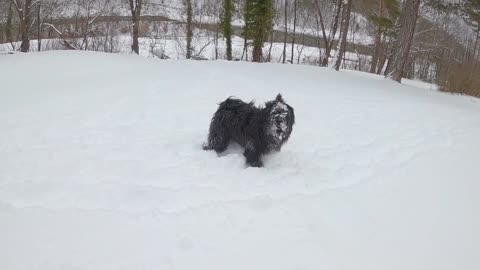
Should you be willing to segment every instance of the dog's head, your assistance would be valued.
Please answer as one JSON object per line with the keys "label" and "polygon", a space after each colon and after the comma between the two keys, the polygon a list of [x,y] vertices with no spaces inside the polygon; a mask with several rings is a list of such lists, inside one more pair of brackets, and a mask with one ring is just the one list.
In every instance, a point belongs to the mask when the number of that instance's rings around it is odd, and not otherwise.
{"label": "dog's head", "polygon": [[265,104],[265,108],[268,114],[267,119],[267,128],[266,132],[269,139],[273,144],[274,148],[280,148],[282,144],[286,142],[290,136],[295,120],[294,111],[292,107],[285,102],[279,93],[274,101],[270,101]]}

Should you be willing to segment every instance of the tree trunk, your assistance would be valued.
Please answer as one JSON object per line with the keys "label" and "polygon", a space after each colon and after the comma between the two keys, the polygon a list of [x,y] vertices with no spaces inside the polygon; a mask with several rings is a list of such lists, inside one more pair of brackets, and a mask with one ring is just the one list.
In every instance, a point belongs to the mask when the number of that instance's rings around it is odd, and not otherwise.
{"label": "tree trunk", "polygon": [[271,31],[270,38],[270,45],[268,54],[267,58],[267,62],[271,62],[271,54],[273,45],[274,35],[274,31]]}
{"label": "tree trunk", "polygon": [[215,43],[214,41],[215,47],[215,60],[218,60],[218,45],[219,33],[217,32],[215,32]]}
{"label": "tree trunk", "polygon": [[332,24],[331,31],[329,35],[329,45],[330,46],[326,47],[325,54],[326,57],[323,59],[322,66],[328,66],[328,61],[330,56],[331,48],[332,48],[338,26],[338,22],[340,17],[340,13],[342,6],[342,0],[337,0],[336,3],[335,15],[333,19]]}
{"label": "tree trunk", "polygon": [[291,64],[293,64],[294,56],[294,49],[295,41],[296,35],[295,37],[296,32],[296,28],[297,14],[297,0],[294,0],[294,16],[293,29],[292,38],[291,55]]}
{"label": "tree trunk", "polygon": [[285,26],[284,33],[284,39],[283,54],[283,58],[282,63],[285,63],[286,61],[286,53],[287,35],[288,34],[287,29],[288,25],[287,24],[288,15],[287,11],[288,3],[289,0],[283,0],[285,1],[284,12],[284,28]]}
{"label": "tree trunk", "polygon": [[8,10],[7,18],[6,23],[6,35],[7,41],[11,43],[13,47],[13,44],[14,40],[12,36],[12,22],[13,12],[12,7],[13,5],[11,1]]}
{"label": "tree trunk", "polygon": [[248,44],[247,39],[248,38],[244,37],[244,45],[242,53],[241,59],[242,61],[245,55],[245,61],[249,62],[248,61]]}
{"label": "tree trunk", "polygon": [[23,8],[18,9],[20,20],[20,29],[22,44],[21,42],[20,51],[23,52],[28,52],[30,49],[30,42],[29,38],[30,30],[31,2],[33,0],[25,0],[25,2]]}
{"label": "tree trunk", "polygon": [[380,33],[377,32],[376,36],[375,37],[375,44],[374,51],[372,56],[372,60],[369,72],[371,73],[375,73],[377,69],[377,64],[379,59],[380,49],[380,44],[381,42],[380,37]]}
{"label": "tree trunk", "polygon": [[351,12],[352,0],[344,0],[344,5],[342,13],[342,25],[340,34],[341,34],[340,40],[338,45],[337,50],[335,53],[335,63],[334,67],[337,72],[340,68],[341,62],[346,50],[346,45],[347,41],[346,41],[348,33],[349,24],[350,16]]}
{"label": "tree trunk", "polygon": [[392,63],[391,59],[394,52],[394,44],[388,44],[388,45],[385,51],[385,58],[386,66],[384,70],[384,76],[387,76],[388,73],[391,68]]}
{"label": "tree trunk", "polygon": [[420,0],[406,0],[399,20],[399,24],[400,28],[399,33],[394,45],[393,53],[390,58],[386,77],[387,77],[400,83],[402,78],[406,62],[408,61],[410,50],[415,30]]}
{"label": "tree trunk", "polygon": [[132,45],[132,51],[136,53],[137,54],[139,54],[139,22],[136,18],[135,20],[134,18],[135,22],[133,22],[132,37],[133,40]]}
{"label": "tree trunk", "polygon": [[258,18],[256,21],[256,27],[255,32],[256,30],[255,36],[253,52],[253,57],[252,61],[255,62],[262,62],[263,54],[262,47],[263,49],[263,26],[260,20]]}
{"label": "tree trunk", "polygon": [[139,54],[139,40],[138,42],[139,36],[140,20],[141,12],[143,4],[143,0],[129,0],[131,14],[132,16],[132,51],[136,53],[137,54]]}
{"label": "tree trunk", "polygon": [[[319,24],[322,31],[323,40],[324,40],[325,49],[323,59],[321,56],[321,52],[318,58],[323,60],[320,63],[321,66],[323,66],[324,59],[327,59],[326,63],[328,64],[328,57],[326,52],[329,51],[330,41],[326,34],[325,28],[323,20],[323,16],[321,10],[319,2],[318,1],[320,0],[316,0],[315,3],[317,10],[318,15],[317,22],[317,30]],[[320,41],[318,41],[319,51],[320,49]]]}
{"label": "tree trunk", "polygon": [[130,11],[132,14],[132,51],[137,54],[141,53],[139,51],[138,38],[140,30],[140,16],[142,11],[143,1],[144,0],[128,0],[130,4]]}
{"label": "tree trunk", "polygon": [[414,79],[415,77],[414,70],[415,72],[415,57],[414,55],[410,55],[405,64],[404,73],[404,77],[410,79]]}
{"label": "tree trunk", "polygon": [[40,16],[41,12],[41,3],[39,3],[37,9],[37,40],[38,50],[40,53],[41,49],[41,40],[42,42],[41,33],[41,29],[42,25]]}
{"label": "tree trunk", "polygon": [[272,19],[272,12],[273,7],[272,4],[272,0],[254,0],[255,5],[253,5],[253,47],[253,62],[263,62],[263,46],[267,39],[270,34],[273,22]]}
{"label": "tree trunk", "polygon": [[186,33],[186,59],[190,59],[192,56],[192,49],[193,29],[193,17],[192,0],[185,0],[187,11]]}
{"label": "tree trunk", "polygon": [[20,28],[21,34],[21,40],[20,51],[26,53],[27,51],[28,53],[30,49],[29,30],[29,24],[30,20],[28,19],[24,19],[26,20],[22,20],[21,25],[21,30]]}
{"label": "tree trunk", "polygon": [[[382,32],[382,28],[380,23],[378,23],[375,38],[375,44],[374,51],[372,57],[372,61],[371,66],[369,72],[371,73],[375,73],[376,71],[377,64],[380,57],[380,49],[382,40],[381,39]],[[379,0],[379,17],[381,18],[383,15],[383,0]]]}
{"label": "tree trunk", "polygon": [[379,48],[379,57],[377,67],[376,74],[381,74],[382,71],[386,61],[386,57],[385,52],[384,45],[381,41]]}
{"label": "tree trunk", "polygon": [[255,62],[262,62],[263,55],[262,48],[261,46],[254,46],[253,54],[253,58],[252,61]]}
{"label": "tree trunk", "polygon": [[226,52],[227,60],[230,61],[232,60],[232,27],[231,23],[232,19],[232,14],[234,10],[234,8],[232,0],[223,0],[223,15],[221,21],[222,26],[223,30],[223,36],[225,37],[226,41]]}
{"label": "tree trunk", "polygon": [[475,62],[476,58],[476,54],[478,45],[480,30],[480,22],[479,24],[476,31],[476,36],[473,48],[473,59]]}

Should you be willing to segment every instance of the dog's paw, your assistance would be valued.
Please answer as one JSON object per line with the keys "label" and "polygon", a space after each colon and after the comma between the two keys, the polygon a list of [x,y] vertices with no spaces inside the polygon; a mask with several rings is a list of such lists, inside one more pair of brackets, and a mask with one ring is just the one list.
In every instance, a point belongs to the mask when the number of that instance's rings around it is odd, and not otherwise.
{"label": "dog's paw", "polygon": [[255,161],[249,164],[251,167],[255,167],[259,168],[264,166],[263,165],[262,161],[258,160],[260,161]]}
{"label": "dog's paw", "polygon": [[202,144],[202,149],[205,150],[212,150],[212,148],[207,144],[209,143],[206,143]]}

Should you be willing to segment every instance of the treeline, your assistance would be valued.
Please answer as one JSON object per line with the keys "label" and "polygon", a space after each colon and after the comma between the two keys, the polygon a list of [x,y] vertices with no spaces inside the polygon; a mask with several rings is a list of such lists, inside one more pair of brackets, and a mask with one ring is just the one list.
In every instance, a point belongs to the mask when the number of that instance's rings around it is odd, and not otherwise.
{"label": "treeline", "polygon": [[[202,59],[201,52],[208,45],[215,44],[215,58],[261,62],[301,63],[302,46],[318,47],[318,55],[307,63],[336,68],[349,68],[382,75],[397,81],[403,78],[419,79],[439,85],[442,90],[480,96],[480,0],[461,0],[455,1],[433,0],[229,0],[0,0],[0,43],[9,43],[12,49],[23,52],[42,49],[42,43],[55,39],[57,48],[83,50],[120,51],[115,39],[121,35],[131,35],[131,51],[139,54],[139,38],[148,37],[156,43],[159,38],[176,38],[180,52],[186,58]],[[232,42],[234,36],[242,36],[244,43],[241,57],[233,55],[234,46]],[[272,46],[283,42],[281,57],[275,61],[272,55]],[[197,37],[206,33],[209,39],[205,44],[199,44]],[[161,59],[169,57],[163,52],[158,53],[152,45],[152,53]],[[219,42],[225,42],[224,53],[219,52]],[[31,39],[36,39],[36,48],[31,47]],[[112,18],[126,18],[130,21],[114,20]],[[150,16],[151,20],[145,21],[146,15]]]}

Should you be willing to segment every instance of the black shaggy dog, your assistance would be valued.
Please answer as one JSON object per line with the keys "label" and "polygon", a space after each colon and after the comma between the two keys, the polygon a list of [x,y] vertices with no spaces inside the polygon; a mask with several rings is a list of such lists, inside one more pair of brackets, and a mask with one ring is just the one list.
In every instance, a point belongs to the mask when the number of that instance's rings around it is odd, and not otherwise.
{"label": "black shaggy dog", "polygon": [[252,102],[246,103],[241,100],[233,98],[229,98],[222,102],[212,118],[209,130],[208,141],[203,148],[206,150],[215,150],[218,154],[226,150],[230,142],[236,142],[245,148],[244,154],[247,164],[254,167],[263,167],[261,156],[272,151],[279,151],[290,136],[295,119],[293,108],[287,105],[279,93],[274,101],[266,102],[264,107],[256,108]]}

